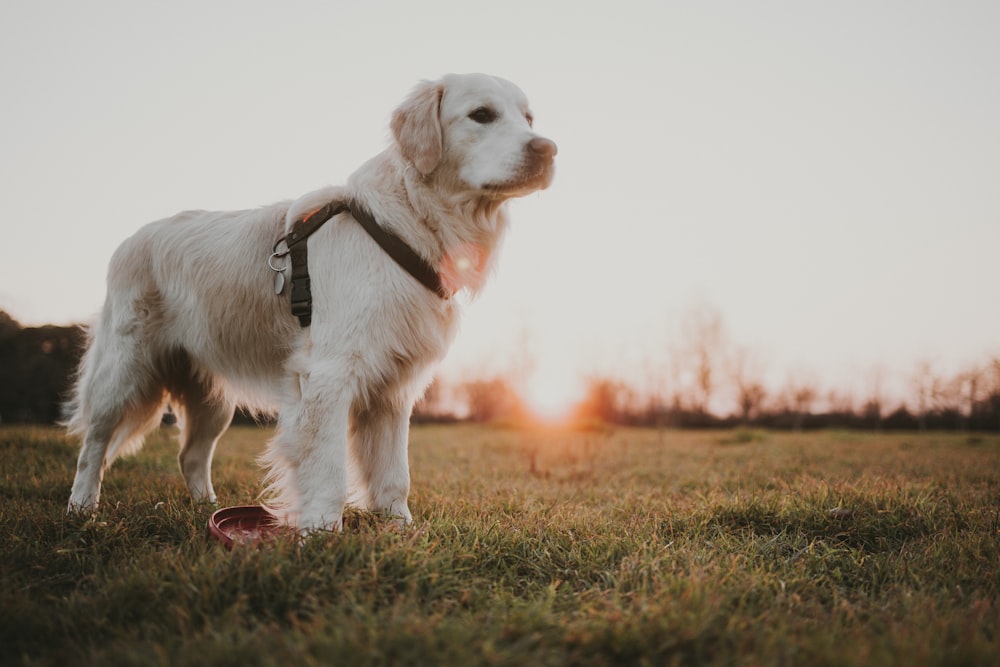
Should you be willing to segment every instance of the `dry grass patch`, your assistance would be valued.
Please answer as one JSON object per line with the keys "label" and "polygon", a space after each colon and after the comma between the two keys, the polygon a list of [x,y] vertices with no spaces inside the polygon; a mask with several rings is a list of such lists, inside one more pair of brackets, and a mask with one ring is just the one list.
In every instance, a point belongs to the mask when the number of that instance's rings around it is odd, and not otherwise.
{"label": "dry grass patch", "polygon": [[[54,429],[0,429],[0,664],[250,664],[727,665],[740,664],[996,664],[1000,618],[1000,437],[951,434],[737,433],[634,430],[567,432],[452,426],[414,428],[411,441],[415,525],[402,533],[386,529],[381,517],[352,512],[345,533],[230,553],[205,540],[205,523],[212,508],[189,501],[176,465],[176,447],[166,433],[157,434],[139,456],[118,463],[106,476],[101,509],[92,517],[65,517],[76,447]],[[260,474],[253,461],[270,432],[234,427],[221,444],[215,467],[216,487],[223,505],[255,502]]]}

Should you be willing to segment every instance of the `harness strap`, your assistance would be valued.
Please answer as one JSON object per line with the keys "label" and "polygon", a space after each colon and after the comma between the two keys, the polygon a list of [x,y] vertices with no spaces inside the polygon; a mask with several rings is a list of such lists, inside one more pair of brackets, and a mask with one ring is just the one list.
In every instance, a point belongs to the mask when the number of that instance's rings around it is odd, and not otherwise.
{"label": "harness strap", "polygon": [[345,204],[337,202],[331,202],[308,214],[294,223],[291,230],[284,240],[288,249],[291,266],[291,312],[299,321],[301,327],[308,327],[311,323],[312,300],[310,279],[308,271],[308,248],[307,239],[330,219],[347,209]]}
{"label": "harness strap", "polygon": [[352,202],[350,209],[353,217],[365,230],[374,241],[399,265],[428,289],[443,299],[451,298],[451,293],[444,287],[439,272],[419,255],[398,236],[380,226],[366,209]]}
{"label": "harness strap", "polygon": [[402,268],[427,288],[443,299],[451,298],[451,294],[444,286],[437,270],[419,255],[401,238],[380,226],[366,209],[355,202],[343,202],[333,201],[304,216],[293,224],[290,232],[275,243],[275,255],[279,255],[276,249],[283,241],[286,245],[291,265],[291,312],[299,321],[301,327],[308,327],[311,323],[312,302],[311,285],[308,269],[307,239],[325,223],[340,213],[349,212],[374,241]]}

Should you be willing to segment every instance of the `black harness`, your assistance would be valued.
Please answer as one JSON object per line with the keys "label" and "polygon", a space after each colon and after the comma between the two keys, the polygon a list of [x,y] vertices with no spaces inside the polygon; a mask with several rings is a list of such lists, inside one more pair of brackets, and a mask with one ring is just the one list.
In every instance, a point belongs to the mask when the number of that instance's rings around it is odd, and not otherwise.
{"label": "black harness", "polygon": [[[311,284],[308,269],[307,239],[323,225],[337,215],[348,211],[368,234],[397,264],[427,288],[443,299],[449,299],[452,294],[444,287],[439,272],[398,236],[380,226],[366,209],[355,202],[332,201],[294,222],[289,232],[275,242],[271,259],[288,256],[291,264],[291,312],[299,321],[301,327],[308,327],[311,322],[312,303]],[[269,260],[269,267],[278,274],[275,288],[278,294],[283,293],[285,268],[277,269]],[[283,242],[287,249],[282,252],[277,249]]]}

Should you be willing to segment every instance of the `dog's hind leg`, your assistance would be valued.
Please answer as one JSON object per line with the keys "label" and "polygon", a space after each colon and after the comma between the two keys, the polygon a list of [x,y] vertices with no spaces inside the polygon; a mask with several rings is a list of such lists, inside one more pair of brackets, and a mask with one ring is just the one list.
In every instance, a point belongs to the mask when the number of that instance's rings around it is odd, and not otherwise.
{"label": "dog's hind leg", "polygon": [[226,397],[214,396],[200,386],[199,389],[186,391],[183,398],[183,404],[178,408],[181,425],[181,446],[179,456],[179,465],[191,495],[195,500],[215,502],[216,497],[211,478],[211,465],[217,441],[230,425],[234,414],[235,404]]}
{"label": "dog's hind leg", "polygon": [[166,393],[139,368],[135,356],[125,351],[115,349],[113,355],[96,340],[94,348],[87,352],[77,390],[77,407],[70,423],[70,430],[83,436],[83,444],[78,458],[76,472],[69,501],[69,511],[91,511],[97,507],[104,471],[116,456],[133,452],[140,447],[146,433],[160,423]]}

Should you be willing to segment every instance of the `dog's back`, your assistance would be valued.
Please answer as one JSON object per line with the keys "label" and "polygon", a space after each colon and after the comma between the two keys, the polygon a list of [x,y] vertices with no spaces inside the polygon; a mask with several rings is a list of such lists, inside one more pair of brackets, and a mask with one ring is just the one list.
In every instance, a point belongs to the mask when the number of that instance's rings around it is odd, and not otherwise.
{"label": "dog's back", "polygon": [[[287,205],[277,205],[254,210],[230,212],[189,211],[146,225],[120,245],[109,264],[106,300],[98,321],[90,330],[87,349],[80,365],[68,426],[73,434],[110,443],[100,459],[81,466],[82,471],[99,470],[116,457],[141,447],[143,435],[158,421],[169,402],[185,429],[188,420],[217,434],[188,433],[181,439],[195,444],[182,450],[181,461],[185,466],[185,451],[197,466],[231,419],[235,403],[266,412],[276,410],[280,392],[282,367],[290,349],[289,341],[299,333],[282,300],[266,287],[274,278],[266,262],[271,246],[283,228]],[[85,474],[76,477],[70,505],[87,508],[96,504],[100,478]],[[196,497],[215,497],[207,478],[201,489],[193,488]]]}

